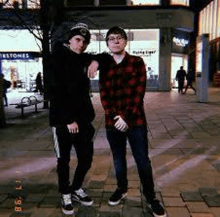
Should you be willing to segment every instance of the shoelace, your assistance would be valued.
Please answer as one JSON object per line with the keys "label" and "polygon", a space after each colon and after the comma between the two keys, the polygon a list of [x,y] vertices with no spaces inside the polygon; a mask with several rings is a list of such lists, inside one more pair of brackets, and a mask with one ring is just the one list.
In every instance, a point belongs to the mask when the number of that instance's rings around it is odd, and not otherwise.
{"label": "shoelace", "polygon": [[71,200],[71,195],[69,194],[64,194],[63,197],[64,202],[67,206],[67,204],[71,204],[72,203]]}
{"label": "shoelace", "polygon": [[82,189],[78,189],[80,190],[75,191],[79,196],[84,198],[88,196],[87,195]]}

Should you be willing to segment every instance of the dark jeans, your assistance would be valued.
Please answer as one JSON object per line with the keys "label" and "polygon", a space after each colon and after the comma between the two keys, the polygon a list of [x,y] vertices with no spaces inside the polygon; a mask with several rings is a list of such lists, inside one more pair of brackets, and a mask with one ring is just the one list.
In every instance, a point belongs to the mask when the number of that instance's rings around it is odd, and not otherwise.
{"label": "dark jeans", "polygon": [[184,85],[184,81],[180,80],[178,80],[178,92],[183,92]]}
{"label": "dark jeans", "polygon": [[143,192],[148,202],[151,202],[155,197],[154,185],[153,180],[152,169],[150,160],[148,156],[148,143],[146,126],[140,126],[136,127],[132,127],[125,133],[115,130],[107,129],[107,138],[109,142],[113,155],[114,164],[115,168],[118,188],[125,190],[127,190],[128,186],[127,174],[126,153],[126,139],[128,138],[133,155],[136,162],[139,174],[140,179],[143,187]]}
{"label": "dark jeans", "polygon": [[[79,124],[79,134],[73,134],[69,133],[67,126],[53,127],[54,143],[54,147],[57,158],[57,170],[58,176],[59,190],[62,194],[66,194],[72,191],[77,190],[81,187],[86,174],[90,168],[92,163],[93,157],[93,141],[92,141],[94,133],[95,132],[92,124]],[[73,144],[77,155],[78,163],[77,165],[71,187],[69,180],[69,169],[70,155]]]}

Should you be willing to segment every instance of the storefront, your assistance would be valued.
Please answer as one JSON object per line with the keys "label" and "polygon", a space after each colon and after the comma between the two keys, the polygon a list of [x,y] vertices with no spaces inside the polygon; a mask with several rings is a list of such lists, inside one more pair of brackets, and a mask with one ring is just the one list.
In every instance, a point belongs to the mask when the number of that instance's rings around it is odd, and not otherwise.
{"label": "storefront", "polygon": [[[209,70],[209,81],[213,81],[213,86],[218,87],[220,87],[220,0],[214,0],[211,2],[200,12],[199,17],[199,22],[198,27],[199,25],[198,32],[198,39],[201,35],[205,34],[209,34],[210,48]],[[197,49],[199,49],[198,44],[197,45]],[[198,62],[198,57],[197,60]]]}
{"label": "storefront", "polygon": [[187,72],[188,66],[188,47],[190,43],[189,38],[189,33],[177,30],[173,30],[172,33],[172,47],[171,66],[171,83],[172,87],[177,87],[177,83],[175,79],[177,70],[179,70],[181,65]]}
{"label": "storefront", "polygon": [[[147,88],[158,89],[159,69],[159,33],[160,35],[159,29],[125,29],[128,36],[128,43],[126,47],[127,52],[132,55],[136,55],[142,57],[145,63],[146,68],[147,84]],[[107,45],[106,47],[105,36],[108,30],[92,30],[92,39],[90,44],[87,49],[87,52],[94,54],[105,52],[109,52]],[[98,81],[99,75],[97,74],[96,78],[92,79],[91,84],[92,82],[92,91],[98,91]]]}
{"label": "storefront", "polygon": [[0,33],[1,46],[0,51],[0,73],[3,73],[6,79],[12,82],[12,89],[19,89],[17,88],[23,89],[27,91],[34,91],[35,83],[35,79],[38,72],[42,72],[42,59],[40,56],[40,47],[37,43],[33,35],[26,30],[1,30]]}

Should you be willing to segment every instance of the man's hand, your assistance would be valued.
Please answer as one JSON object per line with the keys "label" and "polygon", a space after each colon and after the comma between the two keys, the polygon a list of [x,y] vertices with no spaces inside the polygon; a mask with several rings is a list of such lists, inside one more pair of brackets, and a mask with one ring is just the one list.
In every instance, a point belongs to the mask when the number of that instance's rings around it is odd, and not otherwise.
{"label": "man's hand", "polygon": [[73,124],[68,124],[67,127],[69,131],[69,133],[74,133],[72,134],[79,133],[79,128],[77,123],[75,122],[71,123]]}
{"label": "man's hand", "polygon": [[88,69],[88,76],[89,78],[93,78],[97,75],[97,71],[99,66],[98,62],[93,60],[89,66]]}
{"label": "man's hand", "polygon": [[116,129],[122,132],[123,132],[127,131],[128,127],[127,123],[120,117],[122,116],[115,116],[114,120],[117,120],[114,126],[115,126]]}

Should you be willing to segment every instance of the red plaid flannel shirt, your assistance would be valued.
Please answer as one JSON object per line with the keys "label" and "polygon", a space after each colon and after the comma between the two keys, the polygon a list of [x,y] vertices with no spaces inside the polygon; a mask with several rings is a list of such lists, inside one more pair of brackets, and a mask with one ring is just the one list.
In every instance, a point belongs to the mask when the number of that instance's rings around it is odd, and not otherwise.
{"label": "red plaid flannel shirt", "polygon": [[142,58],[136,56],[132,56],[126,53],[125,57],[122,62],[118,64],[114,61],[113,57],[107,54],[100,54],[100,59],[99,63],[100,67],[100,92],[101,102],[103,106],[105,111],[106,127],[113,127],[115,123],[114,117],[119,114],[126,123],[127,123],[129,127],[135,126],[146,125],[146,119],[144,111],[143,99],[145,94],[146,88],[146,72],[145,65]]}

